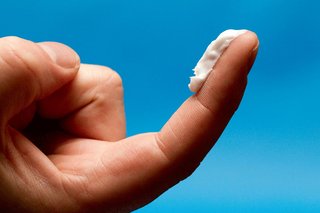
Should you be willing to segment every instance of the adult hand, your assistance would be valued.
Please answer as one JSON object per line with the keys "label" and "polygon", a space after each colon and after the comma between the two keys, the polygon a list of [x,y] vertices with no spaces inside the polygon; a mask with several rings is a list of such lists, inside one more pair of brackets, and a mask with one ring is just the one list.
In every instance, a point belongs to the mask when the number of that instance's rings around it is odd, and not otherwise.
{"label": "adult hand", "polygon": [[166,190],[190,175],[197,167],[219,137],[239,104],[246,86],[247,75],[256,56],[258,41],[255,33],[247,32],[234,40],[219,60],[215,68],[215,72],[211,74],[198,93],[186,100],[159,132],[141,134],[125,139],[125,121],[122,83],[118,74],[106,67],[80,64],[79,58],[75,52],[62,44],[49,42],[37,43],[14,37],[0,38],[0,193],[0,208],[8,212],[127,212],[140,207],[150,202]]}

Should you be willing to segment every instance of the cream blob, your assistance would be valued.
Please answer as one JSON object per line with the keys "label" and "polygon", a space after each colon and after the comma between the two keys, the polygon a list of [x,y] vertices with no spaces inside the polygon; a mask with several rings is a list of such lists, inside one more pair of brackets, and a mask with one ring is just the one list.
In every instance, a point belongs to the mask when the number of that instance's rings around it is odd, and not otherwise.
{"label": "cream blob", "polygon": [[227,48],[234,39],[248,31],[246,30],[234,30],[230,29],[223,32],[218,36],[216,40],[212,41],[210,45],[207,48],[203,55],[200,59],[196,66],[193,70],[195,76],[190,77],[190,81],[189,88],[192,92],[197,92],[201,87],[205,81],[212,70],[213,70],[216,63],[222,54]]}

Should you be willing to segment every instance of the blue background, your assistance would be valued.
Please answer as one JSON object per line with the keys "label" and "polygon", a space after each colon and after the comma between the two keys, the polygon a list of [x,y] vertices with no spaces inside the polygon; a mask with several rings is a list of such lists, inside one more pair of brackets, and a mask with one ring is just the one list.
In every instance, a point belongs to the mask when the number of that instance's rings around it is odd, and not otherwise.
{"label": "blue background", "polygon": [[38,1],[17,1],[1,0],[0,5],[0,36],[15,35],[35,41],[51,40],[66,43],[75,49],[80,55],[83,63],[93,63],[107,65],[119,72],[124,81],[128,135],[149,131],[157,131],[186,98],[191,95],[187,87],[194,66],[206,47],[221,31],[231,28],[239,29],[245,28],[255,31],[260,39],[260,49],[258,57],[249,78],[249,84],[241,106],[218,142],[196,172],[188,179],[168,191],[158,199],[136,212],[320,212],[320,135],[319,114],[320,68],[320,4],[316,1],[298,0],[252,0],[238,1],[193,0],[129,1],[122,0],[106,1],[99,0],[81,1],[72,0]]}

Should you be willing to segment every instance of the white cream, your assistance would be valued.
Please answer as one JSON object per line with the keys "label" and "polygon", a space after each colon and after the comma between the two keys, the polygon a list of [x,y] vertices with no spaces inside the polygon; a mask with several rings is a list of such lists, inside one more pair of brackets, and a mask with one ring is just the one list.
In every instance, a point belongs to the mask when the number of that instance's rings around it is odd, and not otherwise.
{"label": "white cream", "polygon": [[248,31],[246,30],[226,30],[219,35],[216,40],[212,41],[210,45],[207,48],[205,52],[193,70],[195,76],[190,77],[190,81],[189,88],[192,92],[197,92],[201,87],[209,75],[212,70],[213,70],[216,63],[222,54],[234,39]]}

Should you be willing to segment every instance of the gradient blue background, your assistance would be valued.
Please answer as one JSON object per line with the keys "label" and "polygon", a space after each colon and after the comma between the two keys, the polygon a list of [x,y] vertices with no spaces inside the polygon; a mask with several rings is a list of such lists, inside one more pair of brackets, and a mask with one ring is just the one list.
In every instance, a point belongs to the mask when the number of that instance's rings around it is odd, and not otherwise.
{"label": "gradient blue background", "polygon": [[320,127],[319,122],[320,92],[320,5],[319,1],[298,0],[252,0],[238,1],[193,0],[129,1],[120,0],[108,1],[97,0],[83,1],[70,0],[42,1],[17,1],[1,0],[0,5],[0,36],[15,35],[36,41],[52,40],[68,44],[80,54],[82,62],[107,65],[119,72],[124,81],[128,135],[149,131],[157,131],[186,98],[191,95],[187,87],[191,71],[206,47],[221,31],[231,28],[245,28],[255,31],[260,39],[260,49],[258,57],[249,78],[249,84],[241,106],[218,142],[198,169],[191,177],[168,191],[155,201],[136,212],[312,212],[320,212]]}

